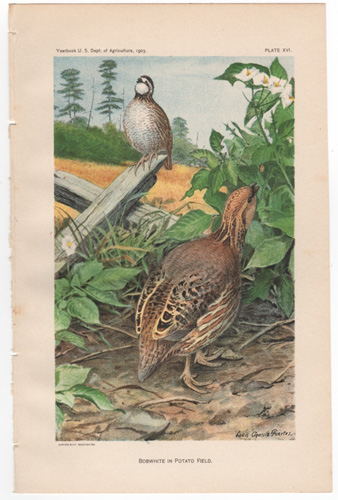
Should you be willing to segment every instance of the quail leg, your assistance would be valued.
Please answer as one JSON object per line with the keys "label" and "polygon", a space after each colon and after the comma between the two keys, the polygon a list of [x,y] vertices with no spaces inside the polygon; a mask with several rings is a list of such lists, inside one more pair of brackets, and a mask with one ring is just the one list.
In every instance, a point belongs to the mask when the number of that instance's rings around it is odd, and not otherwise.
{"label": "quail leg", "polygon": [[208,386],[209,386],[213,383],[211,381],[205,382],[198,382],[195,380],[196,376],[191,374],[191,355],[190,355],[186,357],[185,367],[183,372],[180,378],[181,378],[187,387],[196,392],[203,394],[209,392],[206,390],[199,389],[199,387]]}
{"label": "quail leg", "polygon": [[202,351],[197,351],[194,362],[205,366],[216,367],[222,366],[222,362],[213,361],[220,357],[223,352],[224,352],[224,348],[221,349],[218,349],[213,355],[207,356],[208,355],[202,353]]}
{"label": "quail leg", "polygon": [[147,156],[149,155],[143,155],[141,159],[139,161],[135,166],[135,175],[140,165],[142,165],[143,169],[145,168],[145,164],[144,166],[145,161],[147,161],[149,157]]}

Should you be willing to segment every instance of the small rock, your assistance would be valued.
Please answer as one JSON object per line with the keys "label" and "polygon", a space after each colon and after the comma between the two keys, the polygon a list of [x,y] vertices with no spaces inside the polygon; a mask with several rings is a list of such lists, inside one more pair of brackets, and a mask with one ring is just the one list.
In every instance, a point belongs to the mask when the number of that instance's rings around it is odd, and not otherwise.
{"label": "small rock", "polygon": [[219,412],[209,421],[210,426],[211,425],[222,425],[226,424],[227,421],[231,412],[230,410],[223,410]]}
{"label": "small rock", "polygon": [[141,408],[125,408],[126,414],[120,414],[117,419],[116,424],[117,427],[128,427],[133,429],[137,432],[143,432],[147,434],[155,431],[159,431],[166,426],[168,422],[163,416],[153,412],[145,410]]}
{"label": "small rock", "polygon": [[235,395],[241,393],[252,392],[257,391],[263,389],[267,389],[271,388],[273,384],[263,381],[249,381],[251,382],[244,381],[240,381],[232,384],[230,388],[231,392]]}
{"label": "small rock", "polygon": [[223,353],[220,358],[231,361],[242,360],[244,357],[238,353],[236,352],[231,348],[227,348]]}

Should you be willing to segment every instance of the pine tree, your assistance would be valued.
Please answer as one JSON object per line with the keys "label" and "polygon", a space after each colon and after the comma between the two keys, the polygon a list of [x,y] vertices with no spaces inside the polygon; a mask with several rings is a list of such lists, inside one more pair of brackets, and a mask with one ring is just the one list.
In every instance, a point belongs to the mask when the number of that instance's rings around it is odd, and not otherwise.
{"label": "pine tree", "polygon": [[62,95],[63,95],[67,102],[66,106],[60,109],[59,116],[64,116],[68,115],[71,121],[77,118],[77,113],[83,112],[86,110],[76,101],[82,100],[83,98],[84,92],[82,88],[83,84],[79,80],[80,71],[73,69],[67,69],[61,72],[61,78],[66,82],[61,83],[62,89],[57,92]]}
{"label": "pine tree", "polygon": [[176,137],[183,139],[186,139],[189,132],[189,130],[187,126],[187,121],[184,119],[180,117],[176,117],[175,119],[174,117],[172,124],[172,128],[173,136]]}
{"label": "pine tree", "polygon": [[120,98],[116,97],[116,94],[113,89],[112,83],[116,78],[117,74],[114,70],[117,66],[115,61],[111,60],[104,60],[99,67],[99,72],[104,81],[102,83],[103,87],[102,94],[104,98],[96,109],[101,114],[108,117],[108,122],[112,122],[112,116],[113,112],[117,109],[121,109],[121,105],[124,101]]}

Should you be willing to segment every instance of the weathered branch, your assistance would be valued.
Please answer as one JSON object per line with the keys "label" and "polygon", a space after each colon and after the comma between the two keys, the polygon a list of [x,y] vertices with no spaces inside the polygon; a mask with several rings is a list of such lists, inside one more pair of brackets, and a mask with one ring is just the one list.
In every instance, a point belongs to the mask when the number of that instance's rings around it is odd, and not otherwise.
{"label": "weathered branch", "polygon": [[156,181],[156,174],[166,159],[166,155],[159,155],[158,159],[153,160],[150,167],[146,164],[145,168],[140,167],[137,169],[133,166],[129,167],[114,180],[107,189],[103,189],[72,174],[59,171],[55,172],[55,196],[56,200],[82,212],[75,220],[73,224],[61,231],[56,239],[55,248],[55,259],[62,263],[58,265],[58,272],[67,261],[65,253],[62,249],[62,242],[65,237],[74,238],[74,232],[81,245],[85,245],[89,234],[98,227],[107,229],[107,218],[113,225],[122,220],[127,224],[135,225],[141,220],[149,222],[151,226],[160,220],[162,214],[169,217],[169,226],[175,223],[178,218],[169,214],[163,210],[140,203],[137,196],[149,190]]}

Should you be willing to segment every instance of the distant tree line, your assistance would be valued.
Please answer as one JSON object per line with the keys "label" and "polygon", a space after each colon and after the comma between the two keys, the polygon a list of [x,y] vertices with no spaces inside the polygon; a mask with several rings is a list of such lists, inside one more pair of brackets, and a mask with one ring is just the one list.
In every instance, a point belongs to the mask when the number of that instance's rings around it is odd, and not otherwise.
{"label": "distant tree line", "polygon": [[[88,118],[81,117],[87,110],[80,104],[84,97],[83,84],[80,79],[80,71],[73,68],[66,69],[61,72],[61,89],[56,91],[63,97],[63,106],[54,106],[56,118],[68,117],[68,122],[56,120],[55,125],[54,141],[55,149],[55,156],[59,157],[117,164],[129,161],[137,161],[140,155],[129,144],[124,134],[113,122],[113,114],[124,107],[124,97],[117,96],[113,84],[117,77],[117,63],[113,60],[108,59],[102,61],[98,69],[102,82],[101,100],[94,109],[107,118],[107,122],[102,128],[95,126],[90,126],[93,112],[95,97],[95,82],[93,77],[91,106],[88,112]],[[172,120],[173,142],[173,149],[172,154],[173,162],[188,165],[195,165],[197,160],[189,156],[197,147],[188,137],[189,131],[186,120],[178,116]]]}

